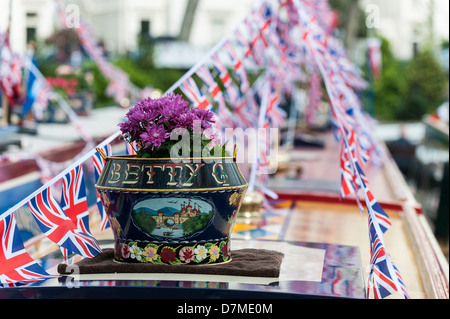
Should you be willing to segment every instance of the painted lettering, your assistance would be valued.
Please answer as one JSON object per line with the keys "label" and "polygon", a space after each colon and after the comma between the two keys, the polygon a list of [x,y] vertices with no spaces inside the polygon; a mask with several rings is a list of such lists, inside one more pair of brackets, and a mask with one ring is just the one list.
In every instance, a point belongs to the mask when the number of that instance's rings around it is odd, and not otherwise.
{"label": "painted lettering", "polygon": [[148,177],[147,184],[153,184],[154,182],[153,177],[155,173],[153,170],[153,165],[149,164],[147,165],[143,165],[142,170],[148,169],[147,173]]}
{"label": "painted lettering", "polygon": [[127,169],[125,172],[125,178],[123,182],[125,184],[134,184],[138,182],[139,178],[139,173],[141,169],[141,165],[139,164],[127,164]]}
{"label": "painted lettering", "polygon": [[[215,163],[213,167],[212,175],[216,182],[224,186],[229,186],[228,175],[224,173],[223,172],[223,165],[220,163]],[[219,168],[220,166],[220,174],[217,169],[218,168]]]}
{"label": "painted lettering", "polygon": [[169,173],[170,179],[168,183],[167,182],[167,186],[173,186],[177,185],[177,182],[175,181],[176,171],[175,172],[176,168],[177,168],[181,170],[183,169],[183,165],[181,164],[165,164],[162,170],[165,171],[168,167],[169,169]]}
{"label": "painted lettering", "polygon": [[[132,185],[140,183],[149,185],[154,184],[156,178],[160,179],[162,176],[166,176],[165,178],[167,186],[175,186],[180,185],[184,187],[189,187],[193,186],[196,178],[198,178],[201,168],[205,165],[204,163],[198,164],[193,163],[177,164],[172,163],[168,164],[160,164],[127,163],[125,164],[118,162],[113,162],[110,170],[108,184],[115,184],[122,183],[125,185]],[[229,176],[225,173],[223,163],[218,162],[213,165],[212,176],[218,185],[229,186]],[[185,178],[181,178],[183,169],[187,169],[189,171],[184,174]],[[145,176],[147,177],[141,177],[141,174]],[[164,174],[168,174],[168,182],[167,179],[167,175]]]}
{"label": "painted lettering", "polygon": [[195,164],[196,166],[195,170],[194,168],[194,164],[185,164],[190,170],[190,176],[188,180],[182,185],[185,186],[189,187],[193,185],[192,179],[198,174],[199,170],[205,164]]}
{"label": "painted lettering", "polygon": [[111,171],[111,176],[108,182],[109,183],[115,183],[119,182],[121,177],[120,172],[122,168],[122,164],[118,162],[114,162],[113,164],[113,168]]}

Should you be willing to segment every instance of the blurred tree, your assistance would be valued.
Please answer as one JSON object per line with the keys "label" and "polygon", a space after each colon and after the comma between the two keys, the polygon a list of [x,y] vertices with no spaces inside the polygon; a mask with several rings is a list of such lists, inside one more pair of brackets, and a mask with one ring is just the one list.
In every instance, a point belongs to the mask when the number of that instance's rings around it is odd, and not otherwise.
{"label": "blurred tree", "polygon": [[450,45],[449,40],[447,39],[443,40],[442,39],[441,46],[440,44],[441,49],[448,49]]}
{"label": "blurred tree", "polygon": [[387,39],[380,37],[382,41],[381,49],[382,57],[382,70],[381,75],[378,79],[374,81],[374,115],[377,119],[384,120],[396,120],[397,114],[403,103],[407,88],[407,80],[405,74],[406,64],[397,60],[392,53],[390,45]]}
{"label": "blurred tree", "polygon": [[114,61],[114,64],[120,68],[127,73],[132,83],[141,88],[148,86],[153,88],[158,89],[164,92],[183,75],[186,71],[172,68],[167,68],[143,67],[140,62],[142,60],[138,59],[134,60],[127,57],[122,57]]}
{"label": "blurred tree", "polygon": [[150,69],[154,67],[153,53],[154,49],[154,40],[149,33],[143,33],[141,32],[138,36],[138,48],[137,55],[135,58],[136,62],[144,69]]}
{"label": "blurred tree", "polygon": [[448,87],[448,79],[445,71],[439,63],[431,49],[426,48],[420,52],[410,63],[406,71],[407,82],[408,84],[404,101],[398,111],[397,116],[402,119],[409,120],[419,120],[424,115],[432,112],[446,99]]}
{"label": "blurred tree", "polygon": [[105,92],[109,82],[102,73],[97,65],[94,61],[90,60],[86,60],[83,64],[83,69],[82,67],[83,72],[89,72],[93,74],[93,78],[92,89],[94,93],[95,97],[95,107],[97,108],[107,106],[114,105],[115,103],[113,98],[107,96]]}

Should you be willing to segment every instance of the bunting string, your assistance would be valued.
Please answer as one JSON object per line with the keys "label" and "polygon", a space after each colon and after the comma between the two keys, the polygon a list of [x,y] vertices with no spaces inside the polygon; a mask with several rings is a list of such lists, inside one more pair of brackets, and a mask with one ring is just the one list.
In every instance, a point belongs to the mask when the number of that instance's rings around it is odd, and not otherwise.
{"label": "bunting string", "polygon": [[[344,163],[343,170],[347,175],[343,184],[348,185],[350,175],[354,190],[362,189],[369,216],[369,226],[376,231],[369,236],[371,246],[376,245],[375,240],[382,246],[381,252],[386,251],[382,237],[382,232],[381,224],[386,230],[390,223],[387,215],[372,196],[368,188],[367,181],[363,172],[363,166],[367,159],[367,155],[358,146],[355,137],[356,133],[353,129],[358,122],[351,117],[361,111],[352,103],[357,102],[340,75],[338,66],[335,59],[336,51],[330,54],[330,50],[327,46],[330,36],[320,28],[316,20],[316,16],[307,14],[309,10],[298,0],[292,0],[293,4],[297,7],[297,12],[300,16],[299,21],[302,31],[302,38],[310,53],[314,57],[321,72],[329,95],[335,118],[340,134],[344,156],[341,160],[341,164]],[[371,262],[372,270],[369,274],[369,281],[373,283],[375,298],[385,298],[396,291],[405,298],[409,298],[398,271],[396,271],[387,253],[376,255],[376,250],[371,248]],[[379,289],[384,285],[390,284],[391,289]],[[379,267],[383,262],[386,267]],[[361,125],[357,129],[364,129]],[[360,208],[363,206],[358,202]]]}
{"label": "bunting string", "polygon": [[9,29],[4,33],[0,33],[0,90],[10,105],[14,105],[19,95],[19,90],[22,79],[21,68],[21,63],[20,56],[13,52],[10,46],[9,37]]}
{"label": "bunting string", "polygon": [[[24,57],[27,68],[32,74],[35,79],[32,90],[37,90],[41,89],[40,93],[37,96],[37,101],[34,102],[33,107],[38,107],[38,112],[46,107],[47,103],[46,101],[50,98],[50,94],[53,99],[56,99],[61,107],[67,115],[69,119],[80,134],[84,141],[88,142],[88,143],[92,141],[92,137],[84,127],[75,112],[65,100],[64,98],[63,98],[53,90],[53,88],[37,67],[35,63],[28,57]],[[38,88],[33,88],[35,84]]]}
{"label": "bunting string", "polygon": [[[220,129],[227,127],[262,128],[264,133],[259,135],[255,145],[247,145],[255,148],[255,160],[250,172],[249,191],[257,190],[269,196],[276,196],[266,185],[268,179],[267,170],[270,165],[270,142],[268,129],[285,127],[287,115],[281,106],[285,98],[292,95],[296,86],[309,82],[309,107],[306,120],[311,120],[322,98],[321,86],[322,80],[329,99],[336,140],[340,144],[339,161],[341,173],[341,197],[354,196],[362,214],[367,208],[371,264],[368,281],[375,298],[384,298],[396,292],[405,298],[410,297],[398,270],[394,265],[384,245],[383,234],[392,226],[388,216],[372,194],[364,170],[369,162],[376,163],[382,155],[382,149],[373,135],[371,119],[362,111],[362,104],[355,92],[364,89],[368,84],[362,79],[360,70],[348,60],[342,45],[332,36],[336,25],[336,16],[326,0],[261,0],[255,5],[250,14],[239,23],[198,62],[163,94],[168,94],[180,90],[195,107],[212,110],[216,115]],[[70,253],[77,253],[86,257],[95,256],[100,250],[86,223],[86,210],[82,171],[83,163],[92,159],[97,179],[104,164],[103,160],[93,149],[40,188],[6,212],[0,215],[0,225],[13,224],[13,212],[27,203],[44,234]],[[130,91],[129,81],[126,75],[110,65],[104,57],[102,49],[94,42],[91,30],[84,24],[77,32],[83,45],[102,71],[112,81],[107,91],[114,94],[119,101]],[[63,184],[63,191],[60,205],[55,201],[49,187],[61,179]],[[8,274],[19,271],[22,266],[11,262],[12,266],[0,273],[3,282],[12,282]],[[111,154],[110,143],[119,136],[117,132],[98,145],[107,155]],[[97,203],[102,220],[101,230],[110,227],[97,192]],[[135,147],[127,148],[127,154],[135,154]],[[64,14],[59,7],[59,15],[61,20]],[[35,278],[46,278],[44,272]],[[0,231],[3,236],[6,225]]]}
{"label": "bunting string", "polygon": [[59,246],[67,249],[69,254],[76,253],[86,257],[93,257],[98,254],[101,250],[96,240],[90,235],[83,233],[72,221],[65,213],[60,206],[51,193],[49,186],[28,202],[32,214],[41,230],[46,236],[48,238]]}
{"label": "bunting string", "polygon": [[[127,74],[123,71],[112,64],[106,59],[104,50],[98,43],[93,35],[91,28],[87,25],[85,21],[79,21],[79,27],[74,28],[78,35],[81,44],[90,57],[97,65],[103,74],[109,81],[108,87],[106,89],[106,94],[113,97],[120,106],[124,99],[128,98],[129,94],[134,100],[139,99],[141,90],[131,83]],[[57,11],[57,15],[59,18],[62,25],[66,28],[66,14],[64,8],[64,0],[55,0]]]}
{"label": "bunting string", "polygon": [[[101,219],[100,228],[102,231],[110,227],[109,221],[107,217],[107,214],[103,205],[100,198],[100,194],[96,189],[96,202]],[[98,180],[105,163],[105,161],[99,153],[95,152],[92,157],[93,162],[94,164],[95,180]],[[105,144],[99,148],[103,151],[106,156],[113,156],[110,144]]]}

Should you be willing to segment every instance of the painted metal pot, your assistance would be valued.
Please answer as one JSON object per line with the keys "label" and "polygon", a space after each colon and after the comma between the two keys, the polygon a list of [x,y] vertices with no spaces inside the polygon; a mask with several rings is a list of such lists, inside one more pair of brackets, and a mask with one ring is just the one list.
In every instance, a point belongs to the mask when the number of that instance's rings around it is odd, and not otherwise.
{"label": "painted metal pot", "polygon": [[177,163],[168,158],[139,158],[132,156],[114,156],[108,157],[98,148],[97,150],[105,160],[105,164],[96,186],[108,216],[115,238],[115,260],[121,262],[138,262],[175,265],[179,264],[196,265],[227,262],[231,260],[230,249],[230,237],[232,228],[248,185],[236,162],[236,151],[233,157],[209,158],[189,158],[177,159]]}

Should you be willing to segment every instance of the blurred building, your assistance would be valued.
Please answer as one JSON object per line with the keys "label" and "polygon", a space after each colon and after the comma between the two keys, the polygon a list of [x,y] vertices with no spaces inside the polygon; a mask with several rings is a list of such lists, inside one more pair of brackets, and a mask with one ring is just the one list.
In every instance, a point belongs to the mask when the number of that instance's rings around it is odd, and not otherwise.
{"label": "blurred building", "polygon": [[234,0],[222,1],[200,0],[103,0],[96,1],[72,0],[71,2],[79,5],[82,17],[92,26],[99,38],[104,39],[107,48],[116,52],[122,53],[136,49],[139,35],[147,34],[153,37],[171,37],[176,38],[180,35],[187,10],[188,3],[191,2],[193,18],[193,22],[186,40],[195,46],[208,47],[213,45],[219,40],[249,12],[256,0]]}
{"label": "blurred building", "polygon": [[0,3],[0,32],[6,31],[9,23],[9,17],[11,17],[10,32],[10,40],[13,50],[22,53],[26,51],[27,43],[32,40],[44,39],[51,35],[55,30],[57,22],[55,15],[54,5],[53,0],[2,0]]}
{"label": "blurred building", "polygon": [[[213,45],[245,17],[258,0],[230,0],[224,1],[200,0],[66,0],[66,9],[73,14],[74,7],[78,10],[80,17],[90,25],[97,39],[104,43],[106,49],[113,54],[122,54],[137,50],[140,39],[147,37],[153,39],[176,39],[181,41],[163,43],[156,52],[155,59],[161,64],[183,64],[191,65],[204,55],[205,51]],[[409,59],[426,43],[431,43],[437,48],[442,41],[449,39],[449,0],[359,0],[359,5],[372,21],[365,20],[369,35],[380,34],[389,40],[394,53],[399,59]],[[27,41],[46,39],[62,27],[56,15],[54,0],[1,0],[0,5],[0,31],[6,30],[9,15],[11,11],[11,38],[13,49],[19,52],[25,52]],[[365,41],[355,41],[355,48],[350,48],[350,56],[358,64],[364,61]]]}
{"label": "blurred building", "polygon": [[[369,29],[369,33],[382,35],[389,40],[393,52],[397,58],[406,60],[412,58],[417,50],[428,44],[438,50],[442,42],[449,39],[449,1],[444,0],[360,0],[360,5],[365,13],[372,16],[368,18],[370,21],[366,20],[366,24]],[[374,25],[369,25],[374,22]]]}
{"label": "blurred building", "polygon": [[[66,13],[74,15],[79,9],[79,15],[92,29],[98,41],[103,42],[107,50],[114,54],[122,54],[137,50],[140,39],[146,38],[157,39],[173,39],[182,40],[183,44],[172,45],[166,50],[177,51],[189,50],[194,59],[212,46],[244,18],[257,0],[232,0],[222,1],[200,0],[84,0],[71,0],[66,2]],[[54,0],[1,0],[0,5],[0,30],[6,31],[9,12],[11,12],[11,40],[13,49],[19,52],[25,52],[27,42],[31,40],[45,40],[62,26],[57,17]],[[166,62],[168,58],[167,53],[164,57]],[[9,7],[12,2],[11,11]],[[186,54],[182,55],[187,58]]]}

